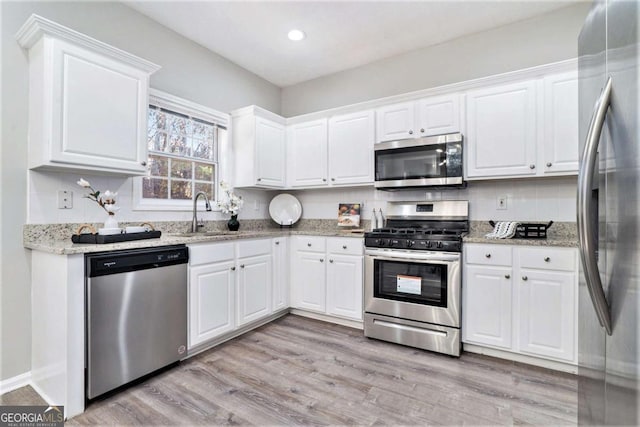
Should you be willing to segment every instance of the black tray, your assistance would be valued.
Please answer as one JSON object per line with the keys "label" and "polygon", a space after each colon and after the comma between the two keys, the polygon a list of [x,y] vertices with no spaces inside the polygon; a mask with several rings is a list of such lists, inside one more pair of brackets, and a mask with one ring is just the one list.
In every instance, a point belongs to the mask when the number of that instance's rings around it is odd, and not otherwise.
{"label": "black tray", "polygon": [[82,234],[75,234],[71,236],[72,243],[80,243],[103,244],[114,243],[147,239],[157,238],[161,237],[161,231],[155,230],[151,231],[136,233],[128,233],[108,235],[92,234],[88,233]]}
{"label": "black tray", "polygon": [[[553,221],[549,221],[548,223],[522,223],[516,227],[516,232],[514,238],[531,239],[547,239],[547,231],[553,223]],[[495,221],[488,221],[492,227],[495,227]]]}

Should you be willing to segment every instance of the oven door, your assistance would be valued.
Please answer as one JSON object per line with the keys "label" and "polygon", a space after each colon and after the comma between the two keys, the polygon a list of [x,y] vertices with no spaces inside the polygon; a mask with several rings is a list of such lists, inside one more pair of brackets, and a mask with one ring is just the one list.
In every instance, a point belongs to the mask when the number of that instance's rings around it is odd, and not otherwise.
{"label": "oven door", "polygon": [[375,187],[380,188],[386,188],[391,189],[400,187],[415,186],[419,187],[432,186],[459,185],[463,184],[462,161],[462,140],[448,141],[452,135],[444,135],[440,137],[427,137],[418,139],[393,141],[376,144],[374,148],[375,152]]}
{"label": "oven door", "polygon": [[455,327],[460,327],[460,300],[461,282],[459,253],[445,253],[376,249],[368,249],[365,253],[365,312]]}

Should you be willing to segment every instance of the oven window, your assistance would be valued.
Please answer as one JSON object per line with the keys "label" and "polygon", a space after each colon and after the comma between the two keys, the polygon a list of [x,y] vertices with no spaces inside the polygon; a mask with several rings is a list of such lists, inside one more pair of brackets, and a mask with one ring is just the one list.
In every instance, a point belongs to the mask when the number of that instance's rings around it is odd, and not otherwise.
{"label": "oven window", "polygon": [[424,146],[380,151],[375,153],[375,161],[376,179],[380,181],[389,180],[420,179],[431,178],[447,178],[446,145],[443,144]]}
{"label": "oven window", "polygon": [[404,261],[392,261],[374,260],[374,297],[378,298],[402,301],[440,307],[447,307],[447,265],[415,263]]}

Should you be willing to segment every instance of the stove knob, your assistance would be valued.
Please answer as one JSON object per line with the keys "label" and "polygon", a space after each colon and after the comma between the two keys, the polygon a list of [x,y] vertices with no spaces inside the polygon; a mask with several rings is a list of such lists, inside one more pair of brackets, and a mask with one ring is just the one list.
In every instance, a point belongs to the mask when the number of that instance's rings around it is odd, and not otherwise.
{"label": "stove knob", "polygon": [[384,246],[385,244],[385,240],[383,239],[379,239],[377,243],[380,245],[378,246]]}
{"label": "stove knob", "polygon": [[407,241],[407,247],[409,247],[409,248],[414,246],[415,245],[415,241]]}
{"label": "stove knob", "polygon": [[432,244],[432,243],[431,241],[427,241],[426,243],[426,247],[429,248],[431,248]]}
{"label": "stove knob", "polygon": [[390,248],[392,245],[393,247],[396,241],[392,240],[389,240],[389,244]]}
{"label": "stove knob", "polygon": [[437,248],[439,248],[439,249],[443,247],[443,243],[440,241],[438,241],[437,244]]}

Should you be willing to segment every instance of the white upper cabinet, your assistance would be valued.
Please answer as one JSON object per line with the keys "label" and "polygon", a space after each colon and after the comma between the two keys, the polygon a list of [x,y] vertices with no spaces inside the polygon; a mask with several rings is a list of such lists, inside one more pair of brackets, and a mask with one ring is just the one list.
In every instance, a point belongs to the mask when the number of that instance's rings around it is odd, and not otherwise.
{"label": "white upper cabinet", "polygon": [[467,178],[510,176],[528,176],[536,174],[536,150],[537,138],[536,107],[536,81],[526,81],[470,91],[466,94],[467,116],[466,152]]}
{"label": "white upper cabinet", "polygon": [[329,176],[331,185],[373,184],[374,179],[373,150],[375,134],[375,129],[374,125],[375,117],[373,109],[356,113],[332,117],[329,121]]}
{"label": "white upper cabinet", "polygon": [[405,103],[397,104],[381,107],[376,110],[376,142],[388,141],[390,140],[411,138],[415,133],[415,102],[407,102]]}
{"label": "white upper cabinet", "polygon": [[301,123],[293,125],[288,128],[288,143],[290,156],[289,169],[290,179],[288,184],[292,187],[310,187],[327,185],[328,180],[327,175],[328,137],[327,118],[313,121]]}
{"label": "white upper cabinet", "polygon": [[447,95],[438,97],[428,98],[418,101],[418,132],[420,136],[444,134],[452,133],[460,131],[460,108],[459,101],[460,97],[457,95]]}
{"label": "white upper cabinet", "polygon": [[460,95],[454,94],[441,96],[427,98],[417,101],[397,104],[381,107],[376,110],[376,142],[380,142],[400,139],[415,138],[425,136],[460,132]]}
{"label": "white upper cabinet", "polygon": [[158,70],[159,66],[33,14],[19,31],[16,37],[21,46],[29,50],[29,141],[28,160],[29,168],[69,169],[104,172],[127,175],[144,174],[146,170],[147,150],[147,117],[149,82],[150,74]]}
{"label": "white upper cabinet", "polygon": [[578,81],[576,72],[569,72],[545,77],[543,81],[544,87],[544,128],[543,157],[539,163],[543,166],[544,175],[577,173],[578,167],[579,148],[578,117]]}
{"label": "white upper cabinet", "polygon": [[285,182],[286,148],[285,119],[257,106],[252,106],[231,112],[232,120],[233,148],[235,159],[235,187],[285,188]]}

